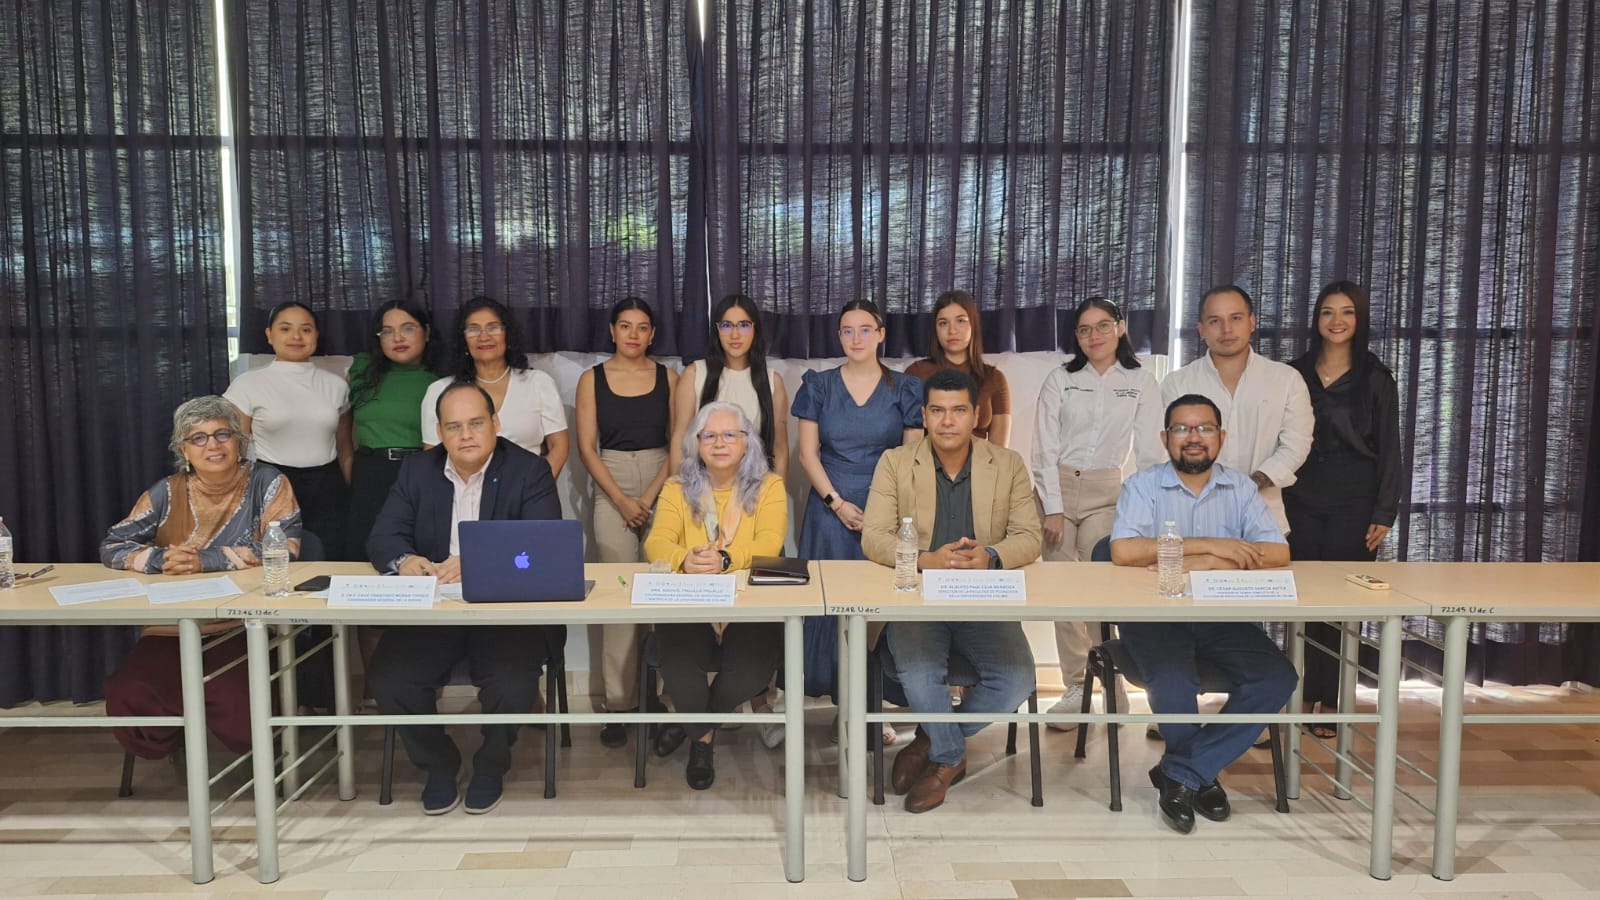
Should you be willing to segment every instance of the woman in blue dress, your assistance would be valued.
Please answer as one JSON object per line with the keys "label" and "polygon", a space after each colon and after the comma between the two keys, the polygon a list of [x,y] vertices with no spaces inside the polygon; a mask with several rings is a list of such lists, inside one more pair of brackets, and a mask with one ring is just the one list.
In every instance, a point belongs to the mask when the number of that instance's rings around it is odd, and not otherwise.
{"label": "woman in blue dress", "polygon": [[[873,302],[859,299],[846,305],[839,317],[839,336],[847,362],[835,369],[806,373],[790,409],[799,422],[798,458],[811,483],[799,539],[799,554],[807,559],[864,560],[860,545],[860,531],[872,477],[883,451],[922,439],[922,379],[889,370],[878,358],[885,336],[883,317]],[[811,617],[806,620],[807,695],[836,697],[837,639],[833,618]],[[885,728],[885,736],[892,741],[892,729]]]}

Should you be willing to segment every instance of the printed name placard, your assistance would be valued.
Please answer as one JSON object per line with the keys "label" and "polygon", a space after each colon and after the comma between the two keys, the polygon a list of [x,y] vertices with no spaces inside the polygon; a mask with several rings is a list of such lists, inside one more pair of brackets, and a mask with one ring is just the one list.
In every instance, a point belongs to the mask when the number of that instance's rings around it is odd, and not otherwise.
{"label": "printed name placard", "polygon": [[737,579],[731,574],[705,575],[640,573],[634,577],[632,588],[632,605],[671,605],[730,606],[734,604],[737,590]]}
{"label": "printed name placard", "polygon": [[968,570],[930,569],[923,572],[922,590],[924,602],[1026,602],[1026,578],[1021,570]]}
{"label": "printed name placard", "polygon": [[230,577],[226,576],[183,581],[150,583],[147,588],[149,600],[152,604],[161,604],[216,599],[238,595],[243,592]]}
{"label": "printed name placard", "polygon": [[100,602],[148,595],[146,585],[133,578],[118,578],[89,583],[52,587],[48,589],[53,598],[62,606]]}
{"label": "printed name placard", "polygon": [[437,578],[433,576],[333,576],[330,581],[328,607],[378,607],[429,608],[435,605],[437,593]]}
{"label": "printed name placard", "polygon": [[1242,571],[1196,571],[1189,574],[1193,600],[1197,602],[1236,601],[1296,601],[1298,597],[1293,571],[1288,569]]}

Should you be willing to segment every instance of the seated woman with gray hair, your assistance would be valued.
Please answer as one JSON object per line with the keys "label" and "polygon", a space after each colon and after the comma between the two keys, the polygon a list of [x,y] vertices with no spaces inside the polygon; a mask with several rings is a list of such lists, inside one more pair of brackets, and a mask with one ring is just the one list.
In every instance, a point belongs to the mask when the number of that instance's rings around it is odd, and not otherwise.
{"label": "seated woman with gray hair", "polygon": [[[720,574],[749,568],[754,557],[781,555],[788,525],[787,497],[782,479],[771,473],[760,437],[739,405],[716,401],[700,408],[682,441],[682,465],[662,490],[644,549],[651,562],[665,562],[672,571],[690,574]],[[764,693],[782,657],[782,627],[780,623],[673,623],[656,625],[661,674],[678,713],[726,713]],[[714,781],[713,746],[716,727],[698,723],[683,727],[671,724],[660,729],[654,742],[657,756],[669,756],[688,738],[693,738],[686,770],[686,781],[692,789],[707,790]]]}
{"label": "seated woman with gray hair", "polygon": [[[204,396],[184,402],[175,412],[171,445],[178,472],[159,481],[141,495],[126,518],[111,527],[99,550],[106,567],[150,574],[177,575],[243,569],[261,565],[261,545],[270,522],[278,521],[289,538],[291,555],[298,555],[301,514],[289,481],[269,465],[251,462],[245,455],[248,440],[234,406],[220,396]],[[150,626],[105,685],[107,713],[116,716],[173,716],[183,714],[176,634],[174,626]],[[205,685],[207,726],[229,750],[242,753],[250,749],[247,672],[241,664],[217,676]],[[181,729],[174,726],[113,728],[115,736],[129,754],[152,759],[164,758],[182,743]],[[205,669],[209,672],[244,653],[243,636],[235,636],[205,652]],[[233,622],[214,622],[201,630],[213,634],[233,626]]]}

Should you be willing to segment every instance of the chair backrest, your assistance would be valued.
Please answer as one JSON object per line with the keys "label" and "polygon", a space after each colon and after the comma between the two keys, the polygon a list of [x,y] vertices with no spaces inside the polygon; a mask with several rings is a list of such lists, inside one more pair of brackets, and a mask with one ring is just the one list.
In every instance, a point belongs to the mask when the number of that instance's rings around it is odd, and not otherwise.
{"label": "chair backrest", "polygon": [[317,534],[302,528],[300,538],[300,546],[297,561],[306,562],[322,562],[327,561],[323,543]]}
{"label": "chair backrest", "polygon": [[1092,549],[1090,557],[1090,561],[1097,562],[1111,562],[1112,560],[1110,549],[1111,538],[1108,536],[1098,541]]}

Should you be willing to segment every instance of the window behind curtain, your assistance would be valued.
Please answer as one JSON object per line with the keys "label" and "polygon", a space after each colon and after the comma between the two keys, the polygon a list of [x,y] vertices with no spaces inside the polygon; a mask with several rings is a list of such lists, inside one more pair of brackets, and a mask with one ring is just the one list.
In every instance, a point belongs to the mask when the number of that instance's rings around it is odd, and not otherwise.
{"label": "window behind curtain", "polygon": [[1171,33],[1168,4],[1005,2],[737,2],[710,5],[708,105],[711,293],[747,292],[776,315],[773,353],[797,357],[838,355],[834,316],[850,299],[872,298],[891,315],[889,354],[924,353],[929,345],[931,303],[945,289],[969,289],[985,308],[986,350],[1052,350],[1063,343],[1070,309],[1088,294],[1105,294],[1132,310],[1136,343],[1165,346],[1162,130]]}
{"label": "window behind curtain", "polygon": [[264,310],[291,297],[334,312],[324,327],[323,353],[351,352],[364,342],[368,310],[395,296],[418,296],[450,325],[449,312],[474,294],[486,293],[507,303],[530,323],[530,351],[609,349],[604,312],[623,295],[644,296],[662,313],[657,347],[672,350],[683,268],[689,132],[684,9],[680,3],[530,4],[496,0],[443,4],[416,0],[363,4],[323,0],[240,4],[248,91],[242,205],[246,222],[245,350],[260,350]]}

